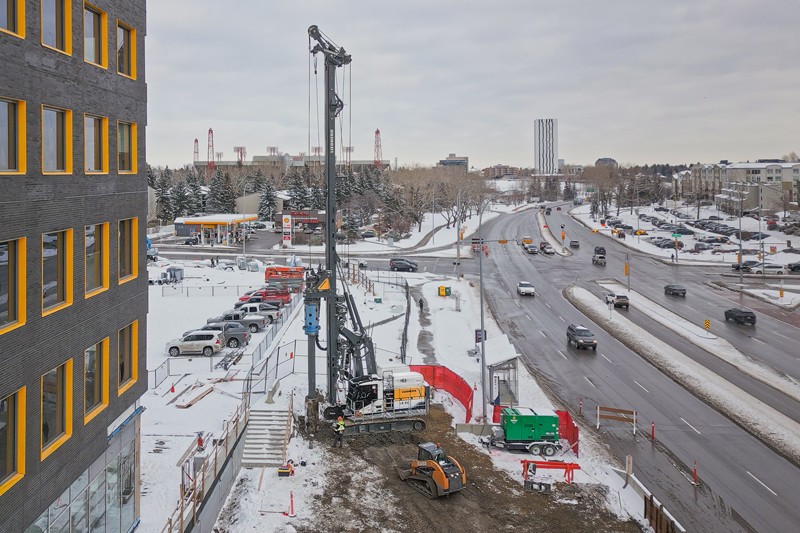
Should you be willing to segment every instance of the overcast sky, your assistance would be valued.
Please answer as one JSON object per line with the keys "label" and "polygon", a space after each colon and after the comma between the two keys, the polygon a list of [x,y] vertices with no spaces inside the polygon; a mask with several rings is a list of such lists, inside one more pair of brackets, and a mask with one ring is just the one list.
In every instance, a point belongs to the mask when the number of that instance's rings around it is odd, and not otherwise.
{"label": "overcast sky", "polygon": [[[206,160],[208,127],[214,128],[215,147],[226,160],[234,159],[233,146],[246,146],[248,160],[274,145],[289,153],[309,152],[308,147],[321,145],[323,114],[312,101],[309,129],[309,63],[307,27],[314,24],[352,56],[352,87],[342,91],[345,143],[355,147],[352,159],[373,159],[374,129],[381,129],[383,158],[405,164],[431,165],[451,152],[470,157],[470,165],[480,168],[499,163],[532,167],[534,118],[559,119],[559,157],[573,164],[590,164],[600,157],[613,157],[621,163],[740,161],[776,157],[800,148],[797,123],[800,118],[800,0],[494,0],[314,1],[304,0],[149,0],[146,69],[148,92],[147,161],[154,165],[182,166],[192,161],[194,138],[200,141],[200,160]],[[317,87],[321,95],[324,81],[321,56]],[[312,74],[310,88],[313,96],[317,78]]]}

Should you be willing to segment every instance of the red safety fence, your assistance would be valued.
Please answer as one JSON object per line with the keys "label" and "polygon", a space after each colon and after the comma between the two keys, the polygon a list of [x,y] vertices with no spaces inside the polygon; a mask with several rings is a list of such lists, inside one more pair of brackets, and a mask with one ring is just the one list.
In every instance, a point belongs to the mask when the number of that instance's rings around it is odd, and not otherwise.
{"label": "red safety fence", "polygon": [[410,365],[410,370],[422,374],[427,383],[433,387],[447,391],[450,394],[463,405],[466,411],[466,423],[471,422],[473,404],[474,392],[473,388],[462,378],[457,374],[446,367],[438,365]]}
{"label": "red safety fence", "polygon": [[579,457],[579,428],[573,419],[570,412],[557,410],[556,413],[559,418],[559,437],[563,439],[567,439],[576,456]]}

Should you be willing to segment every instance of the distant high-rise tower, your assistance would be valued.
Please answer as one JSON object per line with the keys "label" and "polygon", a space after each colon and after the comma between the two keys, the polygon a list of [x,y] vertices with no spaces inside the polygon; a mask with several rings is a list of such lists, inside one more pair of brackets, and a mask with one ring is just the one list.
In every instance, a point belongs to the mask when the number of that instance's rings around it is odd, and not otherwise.
{"label": "distant high-rise tower", "polygon": [[558,163],[558,123],[557,119],[536,119],[534,122],[534,166],[536,174],[556,174],[559,172]]}

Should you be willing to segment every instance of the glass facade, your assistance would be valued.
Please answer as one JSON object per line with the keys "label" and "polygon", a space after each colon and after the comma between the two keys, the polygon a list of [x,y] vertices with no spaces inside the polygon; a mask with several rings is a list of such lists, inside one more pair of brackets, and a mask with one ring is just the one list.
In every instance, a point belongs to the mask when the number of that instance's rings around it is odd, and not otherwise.
{"label": "glass facade", "polygon": [[85,227],[85,292],[88,293],[107,286],[106,271],[106,250],[104,250],[105,236],[107,229],[105,224],[90,225]]}
{"label": "glass facade", "polygon": [[6,100],[0,99],[0,172],[17,170],[17,134],[17,104]]}
{"label": "glass facade", "polygon": [[139,491],[137,490],[139,474],[138,425],[138,417],[121,430],[109,443],[107,451],[98,458],[93,465],[83,472],[61,496],[32,524],[26,529],[24,533],[76,533],[80,532],[127,533],[132,530],[139,516],[140,508]]}

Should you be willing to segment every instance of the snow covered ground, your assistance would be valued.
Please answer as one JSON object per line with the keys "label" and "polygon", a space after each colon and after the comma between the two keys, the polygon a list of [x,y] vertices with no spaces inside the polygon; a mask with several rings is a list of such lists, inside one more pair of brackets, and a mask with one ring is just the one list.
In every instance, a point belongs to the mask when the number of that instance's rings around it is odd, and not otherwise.
{"label": "snow covered ground", "polygon": [[[591,229],[595,229],[626,246],[669,260],[674,248],[659,248],[649,242],[652,237],[671,237],[671,231],[663,231],[649,223],[638,219],[639,214],[654,216],[678,224],[685,222],[666,212],[656,212],[653,205],[635,207],[632,214],[630,208],[620,209],[618,216],[616,207],[610,210],[611,215],[634,228],[640,228],[647,231],[649,235],[635,236],[628,234],[624,240],[611,235],[611,229],[600,224],[600,218],[592,220],[590,203],[570,209],[571,216]],[[698,262],[713,264],[735,264],[740,242],[734,236],[730,236],[731,243],[720,247],[718,254],[711,250],[696,252],[690,252],[696,241],[695,236],[688,235],[680,237],[684,244],[684,248],[679,254],[679,261],[691,261],[694,265]],[[776,231],[767,231],[763,221],[760,230],[771,235],[764,241],[764,248],[768,262],[779,264],[787,264],[800,261],[800,254],[784,252],[788,241],[792,241],[796,248],[800,245],[800,238],[789,236]],[[741,226],[743,231],[759,232],[759,221],[748,217],[742,217]],[[700,207],[700,219],[706,219],[710,216],[721,216],[714,207]],[[722,223],[738,229],[739,225],[738,217],[723,217]],[[742,241],[743,248],[748,249],[760,248],[759,240]],[[696,232],[696,237],[720,235],[690,226]],[[697,206],[689,209],[681,208],[680,212],[686,213],[694,219],[697,215]],[[671,209],[676,208],[673,201],[665,205]],[[770,253],[772,247],[776,247],[776,253]],[[745,259],[752,259],[756,256],[745,256]]]}
{"label": "snow covered ground", "polygon": [[[199,357],[170,360],[173,374],[141,398],[146,410],[142,418],[142,531],[159,531],[177,503],[181,469],[176,465],[202,430],[208,439],[220,435],[226,422],[240,404],[242,381],[215,383],[213,392],[186,410],[175,407],[212,386],[210,379],[223,377],[227,372],[211,368],[214,360]],[[474,354],[474,331],[480,326],[477,287],[468,281],[420,273],[406,275],[413,295],[409,333],[409,364],[443,364],[455,371],[471,384],[478,384],[473,411],[475,418],[483,413],[480,397],[480,363]],[[309,468],[299,467],[294,477],[278,479],[276,469],[243,470],[231,496],[236,502],[235,523],[223,522],[228,531],[288,531],[293,523],[314,518],[310,515],[313,504],[325,490],[326,452],[297,436],[290,441],[288,454],[297,464],[304,460]],[[187,330],[205,323],[205,319],[230,307],[244,288],[261,284],[263,273],[227,272],[201,262],[183,262],[187,276],[184,286],[151,286],[148,322],[148,367],[152,372],[169,358],[164,352],[164,343]],[[361,287],[351,286],[364,323],[374,337],[379,367],[399,365],[400,340],[407,300],[403,288],[385,280],[376,284],[375,295],[365,293]],[[582,469],[576,473],[575,482],[604,483],[610,487],[608,507],[620,516],[640,517],[641,499],[628,489],[623,491],[619,477],[610,470],[610,460],[604,448],[587,431],[581,437],[581,459],[568,452],[562,459],[580,462]],[[286,324],[272,346],[297,341],[293,372],[279,382],[272,398],[275,408],[288,408],[292,398],[295,414],[304,414],[303,400],[307,386],[305,343],[300,313],[296,311],[293,320]],[[516,356],[514,348],[490,314],[486,318],[488,363]],[[520,364],[519,389],[520,405],[556,409],[533,379]],[[488,453],[496,465],[522,484],[519,458],[495,449]],[[373,486],[367,473],[353,480],[363,494],[380,504],[385,495]],[[445,393],[437,393],[435,401],[442,403],[458,423],[465,420],[464,408]],[[297,518],[291,519],[280,514],[289,508],[289,492],[293,494]],[[416,349],[422,331],[429,331],[430,345],[421,352]],[[437,296],[439,285],[451,286],[451,297]],[[171,404],[167,403],[189,386],[201,385]],[[244,375],[252,359],[246,355],[237,369]],[[318,354],[317,372],[324,372],[324,355]],[[416,302],[420,294],[425,302],[422,317]],[[265,334],[260,333],[250,343],[248,354]],[[462,437],[479,447],[476,437],[466,434]],[[253,404],[267,400],[265,396],[253,395]],[[318,375],[317,384],[326,383],[323,374]],[[167,265],[150,267],[159,270]]]}

